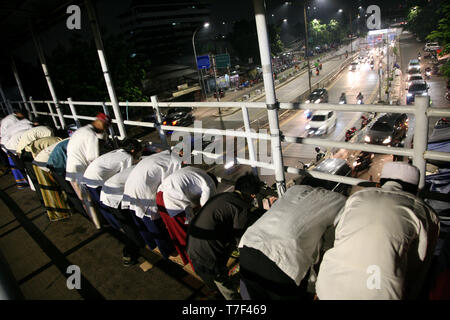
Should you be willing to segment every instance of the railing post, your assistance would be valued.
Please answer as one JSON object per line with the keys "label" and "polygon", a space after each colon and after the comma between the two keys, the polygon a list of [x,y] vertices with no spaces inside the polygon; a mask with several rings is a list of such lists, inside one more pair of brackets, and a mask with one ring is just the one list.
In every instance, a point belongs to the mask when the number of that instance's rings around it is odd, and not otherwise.
{"label": "railing post", "polygon": [[62,111],[61,111],[58,99],[56,95],[48,69],[45,57],[39,38],[35,35],[34,30],[31,24],[30,23],[30,28],[32,36],[38,55],[42,68],[45,77],[48,85],[49,90],[56,108],[57,114],[62,127],[65,130],[66,126]]}
{"label": "railing post", "polygon": [[[248,109],[244,106],[240,108],[242,109],[242,111],[244,124],[245,130],[248,133],[252,132],[251,131],[249,118]],[[256,162],[256,156],[254,147],[253,143],[253,139],[249,136],[247,136],[247,142],[249,153],[249,157],[252,162]],[[258,175],[258,170],[254,163],[251,165],[252,169],[252,170],[255,175]]]}
{"label": "railing post", "polygon": [[[118,146],[118,142],[117,142],[115,133],[112,123],[109,127],[109,131],[112,138],[113,143],[115,148],[119,148]],[[108,109],[105,103],[103,101],[102,106],[105,114],[110,117],[110,114]]]}
{"label": "railing post", "polygon": [[253,0],[254,6],[257,31],[259,48],[263,73],[264,85],[266,96],[266,100],[271,138],[272,157],[274,166],[278,195],[282,196],[286,189],[284,168],[282,155],[280,135],[278,115],[279,104],[276,100],[276,96],[273,78],[270,48],[267,28],[265,15],[264,0]]}
{"label": "railing post", "polygon": [[34,116],[37,117],[38,115],[37,116],[37,111],[33,100],[32,99],[31,95],[29,99],[31,105]]}
{"label": "railing post", "polygon": [[58,130],[59,128],[59,127],[53,112],[53,110],[50,102],[47,102],[48,107],[52,118],[55,126]]}
{"label": "railing post", "polygon": [[19,76],[15,62],[13,58],[11,56],[11,59],[12,67],[16,82],[19,89],[20,94],[22,98],[23,102],[28,113],[30,118],[31,118],[32,115],[28,104],[27,102],[25,93]]}
{"label": "railing post", "polygon": [[109,70],[106,58],[104,53],[104,49],[99,28],[96,17],[95,9],[92,5],[90,0],[85,0],[85,4],[87,8],[89,19],[95,42],[100,62],[108,92],[112,105],[119,130],[120,135],[120,139],[126,139],[126,131],[123,120],[118,101],[111,76]]}
{"label": "railing post", "polygon": [[74,118],[75,123],[78,129],[81,127],[81,124],[77,116],[76,110],[74,105],[73,102],[72,98],[69,97],[68,99],[68,103],[72,114]]}
{"label": "railing post", "polygon": [[158,130],[162,145],[167,146],[168,146],[167,138],[163,129],[161,129],[162,119],[161,113],[159,108],[157,96],[155,95],[150,97],[153,105],[154,111],[156,115],[158,123],[157,126],[157,130]]}
{"label": "railing post", "polygon": [[426,162],[424,158],[424,154],[427,148],[428,138],[428,124],[427,109],[429,105],[429,96],[425,97],[416,97],[414,102],[415,106],[415,123],[414,134],[413,157],[413,165],[417,167],[420,172],[419,189],[423,188],[425,184]]}
{"label": "railing post", "polygon": [[2,87],[0,83],[0,93],[1,95],[7,110],[10,114],[14,112],[13,111],[12,107],[9,102],[8,102],[6,98]]}

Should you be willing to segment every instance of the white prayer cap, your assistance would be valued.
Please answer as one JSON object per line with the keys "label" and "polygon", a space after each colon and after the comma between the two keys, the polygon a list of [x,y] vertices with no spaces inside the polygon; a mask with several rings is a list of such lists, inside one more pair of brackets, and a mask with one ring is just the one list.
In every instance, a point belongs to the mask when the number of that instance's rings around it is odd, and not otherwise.
{"label": "white prayer cap", "polygon": [[420,175],[419,171],[416,167],[405,162],[388,162],[384,164],[381,174],[380,179],[391,179],[398,180],[415,185],[418,185]]}

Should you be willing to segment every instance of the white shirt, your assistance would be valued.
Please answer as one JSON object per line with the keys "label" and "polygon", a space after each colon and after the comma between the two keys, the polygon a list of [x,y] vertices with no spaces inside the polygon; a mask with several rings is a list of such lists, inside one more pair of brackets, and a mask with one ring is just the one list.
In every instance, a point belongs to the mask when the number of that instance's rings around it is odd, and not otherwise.
{"label": "white shirt", "polygon": [[413,195],[401,191],[401,185],[391,181],[384,184],[382,188],[367,188],[353,194],[347,201],[343,209],[342,215],[336,228],[334,246],[325,253],[319,271],[316,284],[316,292],[320,300],[338,299],[353,300],[369,300],[416,299],[424,281],[433,253],[439,230],[439,220],[434,211],[421,200]]}
{"label": "white shirt", "polygon": [[38,126],[30,129],[25,132],[24,133],[21,137],[17,145],[16,150],[16,151],[19,155],[27,145],[38,139],[46,137],[53,136],[53,130],[46,126]]}
{"label": "white shirt", "polygon": [[47,172],[50,171],[46,166],[51,153],[52,153],[53,149],[57,146],[59,142],[57,143],[55,143],[47,147],[37,154],[33,161],[33,164],[37,166],[42,170],[47,171]]}
{"label": "white shirt", "polygon": [[127,209],[134,210],[136,216],[141,218],[147,216],[154,220],[161,218],[157,212],[156,197],[157,190],[162,181],[172,173],[180,169],[182,161],[177,155],[172,155],[168,150],[149,156],[140,161],[132,171],[129,176],[125,184],[124,190],[124,194],[122,202],[122,209]]}
{"label": "white shirt", "polygon": [[16,154],[16,152],[17,146],[22,136],[28,129],[24,128],[22,128],[22,130],[17,131],[12,135],[8,137],[8,139],[4,145],[6,149],[15,154]]}
{"label": "white shirt", "polygon": [[158,192],[162,190],[165,207],[170,216],[174,216],[185,211],[188,218],[192,213],[192,208],[198,205],[203,206],[216,192],[216,187],[213,180],[204,170],[194,167],[184,167],[164,179],[158,189]]}
{"label": "white shirt", "polygon": [[94,130],[94,127],[90,124],[75,131],[75,132],[70,139],[67,148],[66,178],[69,181],[77,181],[78,183],[82,183],[84,173],[90,163],[99,157],[99,139],[105,135],[101,134],[97,134]]}
{"label": "white shirt", "polygon": [[[32,128],[32,124],[29,120],[25,119],[21,119],[23,120],[17,120],[19,121],[13,123],[13,125],[9,126],[7,130],[3,135],[2,133],[2,143],[5,147],[8,145],[11,147],[7,148],[15,153],[16,152],[16,148],[21,136],[17,137],[17,133],[22,133]],[[14,135],[15,139],[10,145],[9,142]]]}
{"label": "white shirt", "polygon": [[104,182],[116,174],[131,166],[133,161],[133,156],[121,148],[107,153],[99,157],[89,164],[84,174],[83,179],[83,183],[90,187],[95,188],[103,186]]}
{"label": "white shirt", "polygon": [[123,194],[126,181],[130,173],[134,169],[135,165],[133,165],[114,175],[110,179],[106,180],[101,190],[100,197],[100,201],[105,205],[114,208],[118,208],[123,198]]}
{"label": "white shirt", "polygon": [[[10,126],[19,121],[15,114],[11,114],[2,119],[0,126],[1,126],[0,131],[0,137],[3,139],[7,134],[7,130]],[[2,145],[3,144],[6,142],[2,141]]]}
{"label": "white shirt", "polygon": [[333,227],[346,200],[344,196],[338,193],[320,188],[315,188],[305,185],[295,185],[288,189],[284,195],[274,203],[272,207],[260,218],[246,230],[239,244],[239,248],[246,246],[258,250],[271,260],[287,275],[299,285],[311,266],[317,263],[323,243],[322,237],[328,228]]}

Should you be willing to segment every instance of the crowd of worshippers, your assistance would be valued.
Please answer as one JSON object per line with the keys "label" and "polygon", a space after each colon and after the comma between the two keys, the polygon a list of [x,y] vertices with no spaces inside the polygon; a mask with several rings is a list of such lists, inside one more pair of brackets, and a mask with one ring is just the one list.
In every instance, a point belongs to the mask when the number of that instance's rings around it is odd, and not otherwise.
{"label": "crowd of worshippers", "polygon": [[[339,193],[303,184],[302,176],[266,211],[257,208],[255,199],[263,184],[256,175],[248,173],[238,178],[232,192],[217,193],[217,177],[196,167],[184,165],[180,157],[166,150],[143,156],[143,147],[137,140],[127,139],[114,150],[106,133],[112,119],[100,112],[93,122],[76,130],[69,139],[67,133],[53,129],[36,119],[32,122],[25,118],[23,111],[17,110],[1,121],[2,160],[4,167],[9,166],[19,188],[33,186],[51,221],[68,218],[75,212],[85,214],[97,228],[109,226],[120,231],[123,236],[123,265],[135,265],[141,248],[158,249],[164,259],[179,256],[185,265],[190,264],[195,272],[212,291],[228,300],[235,299],[255,300],[264,299],[424,299],[432,297],[449,297],[450,277],[436,278],[432,273],[433,253],[439,233],[439,219],[433,209],[417,196],[419,173],[417,168],[405,162],[388,162],[382,169],[379,187],[366,188],[347,197]],[[228,258],[235,252],[239,253],[239,272],[233,274],[227,266]]]}

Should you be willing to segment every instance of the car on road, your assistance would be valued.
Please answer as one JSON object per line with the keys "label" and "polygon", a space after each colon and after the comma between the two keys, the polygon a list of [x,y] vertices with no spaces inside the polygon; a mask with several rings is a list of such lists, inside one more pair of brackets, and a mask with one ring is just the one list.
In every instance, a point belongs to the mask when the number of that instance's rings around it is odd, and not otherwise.
{"label": "car on road", "polygon": [[424,47],[424,51],[433,51],[437,50],[441,48],[437,42],[433,42],[429,43],[426,43]]}
{"label": "car on road", "polygon": [[408,130],[408,118],[406,114],[392,113],[387,113],[379,118],[369,129],[364,139],[366,143],[383,145],[390,146],[395,146],[400,145],[401,141],[405,138]]}
{"label": "car on road", "polygon": [[[323,88],[319,88],[321,89],[316,89],[311,92],[308,98],[305,102],[306,104],[313,103],[328,103],[328,91]],[[312,115],[312,111],[310,110],[305,110],[305,115],[307,119],[310,119]]]}
{"label": "car on road", "polygon": [[421,73],[421,71],[420,67],[411,67],[413,68],[408,68],[408,75],[419,74]]}
{"label": "car on road", "polygon": [[408,79],[407,81],[409,82],[417,80],[424,80],[422,74],[420,73],[417,73],[413,74],[409,74],[407,78]]}
{"label": "car on road", "polygon": [[413,69],[418,69],[416,68],[420,69],[420,63],[418,59],[412,59],[409,61],[408,70]]}
{"label": "car on road", "polygon": [[167,111],[167,112],[163,118],[163,125],[176,126],[188,126],[194,123],[194,117],[192,113],[192,108],[172,108]]}
{"label": "car on road", "polygon": [[407,86],[409,87],[412,83],[413,81],[424,80],[421,74],[414,74],[412,75],[408,75],[408,78],[407,82],[408,80]]}
{"label": "car on road", "polygon": [[[313,171],[341,176],[351,176],[352,170],[348,164],[346,160],[339,158],[329,158],[320,162],[318,165],[310,170]],[[350,190],[350,186],[345,184],[331,181],[314,178],[308,175],[298,182],[300,183],[309,185],[315,187],[320,187],[347,195],[349,190]]]}
{"label": "car on road", "polygon": [[429,87],[425,80],[416,80],[410,82],[408,87],[406,90],[408,91],[406,97],[406,103],[409,104],[413,103],[415,99],[415,96],[427,96],[429,95],[428,91]]}
{"label": "car on road", "polygon": [[319,135],[328,134],[331,128],[335,127],[337,120],[336,112],[332,111],[318,110],[314,112],[310,121],[305,128],[307,131],[308,136],[311,135]]}
{"label": "car on road", "polygon": [[354,61],[354,63],[353,61],[349,67],[349,70],[352,71],[360,70],[359,69],[360,67],[359,62]]}

